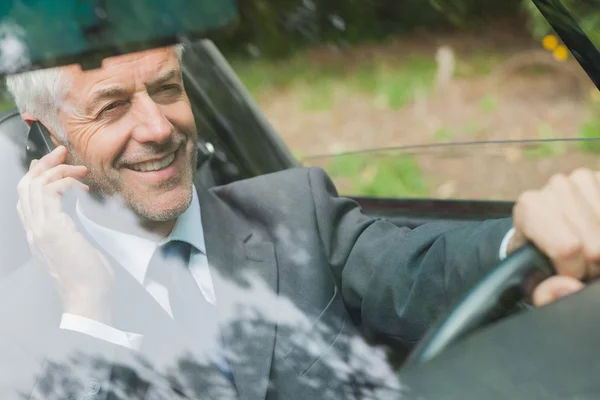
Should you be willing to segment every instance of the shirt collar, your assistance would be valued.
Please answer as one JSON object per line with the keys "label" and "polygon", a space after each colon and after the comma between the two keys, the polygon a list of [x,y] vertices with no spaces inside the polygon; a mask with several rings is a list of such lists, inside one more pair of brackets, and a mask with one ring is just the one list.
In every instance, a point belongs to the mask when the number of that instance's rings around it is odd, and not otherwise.
{"label": "shirt collar", "polygon": [[161,244],[176,240],[186,242],[193,246],[198,250],[206,254],[199,201],[195,187],[193,187],[192,200],[189,206],[184,213],[179,216],[170,235],[161,241]]}
{"label": "shirt collar", "polygon": [[139,282],[143,282],[147,266],[157,246],[175,240],[183,241],[193,246],[199,251],[206,254],[199,202],[195,186],[192,190],[193,197],[190,204],[184,213],[179,216],[170,235],[158,242],[107,228],[91,220],[84,215],[78,201],[76,205],[76,213],[83,227],[105,251],[109,253],[115,260],[129,270]]}

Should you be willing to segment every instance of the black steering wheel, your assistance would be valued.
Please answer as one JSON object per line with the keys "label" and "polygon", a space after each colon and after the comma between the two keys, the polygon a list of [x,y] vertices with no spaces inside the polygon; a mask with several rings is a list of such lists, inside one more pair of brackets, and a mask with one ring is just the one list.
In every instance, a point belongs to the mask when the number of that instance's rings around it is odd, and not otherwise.
{"label": "black steering wheel", "polygon": [[478,282],[449,313],[433,326],[413,351],[402,367],[407,368],[421,364],[434,357],[460,338],[486,324],[499,310],[513,307],[540,281],[553,274],[554,270],[548,258],[543,254],[532,244],[527,244],[510,255]]}

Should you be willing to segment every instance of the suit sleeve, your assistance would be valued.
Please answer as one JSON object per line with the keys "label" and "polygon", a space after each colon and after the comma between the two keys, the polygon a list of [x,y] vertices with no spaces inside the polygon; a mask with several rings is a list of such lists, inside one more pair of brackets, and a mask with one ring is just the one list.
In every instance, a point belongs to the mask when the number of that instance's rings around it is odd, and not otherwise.
{"label": "suit sleeve", "polygon": [[363,214],[357,203],[349,199],[338,197],[335,187],[324,171],[318,168],[312,168],[307,171],[314,203],[315,220],[324,249],[334,274],[342,290],[342,296],[353,318],[366,333],[398,340],[408,345],[418,341],[436,318],[445,312],[487,271],[500,262],[499,251],[503,239],[512,226],[512,220],[506,219],[467,223],[429,223],[412,230],[406,227],[399,227],[383,219],[372,218]]}

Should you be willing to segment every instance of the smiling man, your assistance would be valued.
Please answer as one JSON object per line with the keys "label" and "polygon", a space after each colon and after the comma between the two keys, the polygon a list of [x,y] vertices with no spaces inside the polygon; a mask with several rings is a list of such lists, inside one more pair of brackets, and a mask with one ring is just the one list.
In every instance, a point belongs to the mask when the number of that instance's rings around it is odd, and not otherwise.
{"label": "smiling man", "polygon": [[[28,125],[38,120],[48,128],[58,149],[33,163],[19,185],[18,210],[35,258],[2,283],[0,290],[4,305],[0,313],[10,336],[18,338],[35,360],[0,378],[1,386],[31,393],[48,387],[44,378],[58,371],[79,377],[74,396],[86,396],[86,382],[95,382],[99,388],[93,395],[114,395],[117,385],[113,366],[140,354],[154,365],[136,370],[135,397],[144,398],[153,389],[199,397],[259,399],[342,398],[356,392],[359,376],[373,381],[363,387],[389,389],[394,376],[366,362],[374,354],[361,338],[392,340],[398,348],[409,349],[440,314],[447,310],[473,283],[511,251],[530,239],[549,255],[561,276],[544,282],[534,297],[542,304],[581,288],[580,279],[597,275],[600,239],[600,182],[596,173],[582,169],[569,177],[557,176],[544,189],[527,193],[518,201],[513,219],[466,224],[434,223],[411,229],[365,216],[353,201],[338,197],[330,180],[321,169],[293,169],[209,190],[194,182],[197,133],[189,100],[183,86],[180,65],[180,48],[158,49],[106,59],[99,70],[83,71],[75,65],[13,76],[7,82]],[[57,365],[76,351],[107,360],[93,368],[61,369]],[[163,369],[177,364],[189,350],[194,355],[190,362],[202,365],[192,373],[180,371],[187,379],[166,380]],[[70,209],[62,204],[63,195],[72,188],[79,189],[76,206]]]}
{"label": "smiling man", "polygon": [[[78,132],[65,143],[69,149],[67,164],[88,166],[86,181],[96,195],[102,197],[119,195],[144,222],[170,222],[157,225],[164,233],[168,233],[175,220],[190,204],[192,197],[192,184],[196,153],[197,134],[189,100],[186,95],[179,66],[179,56],[175,56],[173,49],[165,49],[106,59],[101,69],[83,72],[78,66],[66,67],[64,73],[71,86],[78,89],[68,91],[64,97],[64,106],[59,113],[60,124],[66,132]],[[36,119],[25,112],[23,116],[26,121]]]}

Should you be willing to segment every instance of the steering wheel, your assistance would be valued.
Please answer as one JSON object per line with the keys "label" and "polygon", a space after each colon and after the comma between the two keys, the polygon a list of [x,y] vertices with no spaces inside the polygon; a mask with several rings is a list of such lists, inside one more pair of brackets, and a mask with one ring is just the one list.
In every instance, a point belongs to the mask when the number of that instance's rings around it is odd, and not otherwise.
{"label": "steering wheel", "polygon": [[477,283],[449,313],[433,326],[413,351],[403,365],[403,369],[421,364],[434,357],[462,337],[486,324],[499,308],[514,307],[525,295],[531,287],[555,272],[548,258],[543,254],[532,244],[527,244],[511,254]]}

